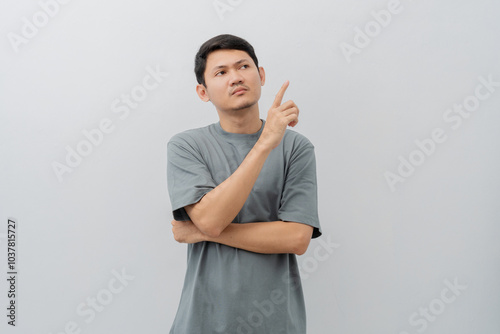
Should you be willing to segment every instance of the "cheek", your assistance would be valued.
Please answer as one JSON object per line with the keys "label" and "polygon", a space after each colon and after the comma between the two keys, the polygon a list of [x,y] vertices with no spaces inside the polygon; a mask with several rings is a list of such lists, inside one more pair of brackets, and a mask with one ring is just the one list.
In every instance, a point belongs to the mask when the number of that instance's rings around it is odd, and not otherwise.
{"label": "cheek", "polygon": [[219,100],[224,98],[224,93],[225,95],[227,90],[224,89],[223,85],[222,85],[218,83],[216,84],[211,84],[211,86],[209,90],[207,90],[207,93],[210,99],[213,100]]}
{"label": "cheek", "polygon": [[260,80],[256,80],[255,84],[254,85],[255,89],[254,90],[255,94],[260,97],[261,92],[261,88],[262,88]]}
{"label": "cheek", "polygon": [[256,88],[260,90],[262,86],[262,84],[261,80],[259,76],[256,77],[256,79],[255,77],[253,82]]}

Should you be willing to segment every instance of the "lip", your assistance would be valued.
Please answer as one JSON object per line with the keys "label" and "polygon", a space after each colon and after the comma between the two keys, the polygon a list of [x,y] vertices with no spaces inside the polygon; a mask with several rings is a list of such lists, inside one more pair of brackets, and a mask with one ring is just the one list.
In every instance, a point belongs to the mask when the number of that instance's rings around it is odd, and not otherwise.
{"label": "lip", "polygon": [[232,93],[231,95],[233,95],[247,91],[247,89],[242,87],[235,89]]}

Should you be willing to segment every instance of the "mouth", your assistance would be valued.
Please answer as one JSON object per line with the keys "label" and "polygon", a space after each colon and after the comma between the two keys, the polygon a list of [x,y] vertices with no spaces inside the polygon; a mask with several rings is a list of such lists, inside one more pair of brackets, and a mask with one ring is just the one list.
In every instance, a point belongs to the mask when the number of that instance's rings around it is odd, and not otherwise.
{"label": "mouth", "polygon": [[246,88],[241,87],[236,89],[232,92],[231,96],[232,95],[240,95],[244,94],[247,90]]}

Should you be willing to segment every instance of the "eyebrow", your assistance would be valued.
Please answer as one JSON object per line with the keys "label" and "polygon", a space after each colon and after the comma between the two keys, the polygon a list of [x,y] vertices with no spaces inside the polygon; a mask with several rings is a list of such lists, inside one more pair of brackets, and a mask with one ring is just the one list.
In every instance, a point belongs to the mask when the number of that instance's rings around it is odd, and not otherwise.
{"label": "eyebrow", "polygon": [[[232,65],[238,65],[244,62],[249,62],[249,59],[245,58],[243,59],[241,59],[237,61]],[[219,69],[226,68],[229,66],[225,65],[217,65],[219,66],[215,66],[212,70],[213,71],[215,71]]]}

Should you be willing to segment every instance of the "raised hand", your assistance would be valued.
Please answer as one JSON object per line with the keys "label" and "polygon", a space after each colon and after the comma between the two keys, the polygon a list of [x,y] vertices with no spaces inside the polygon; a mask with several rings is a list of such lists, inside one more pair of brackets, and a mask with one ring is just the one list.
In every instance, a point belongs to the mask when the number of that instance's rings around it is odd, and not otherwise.
{"label": "raised hand", "polygon": [[298,122],[299,109],[294,102],[290,100],[282,104],[283,97],[289,85],[288,79],[282,86],[275,98],[274,102],[268,112],[265,126],[259,140],[266,145],[273,149],[279,145],[284,135],[287,126],[294,127]]}

